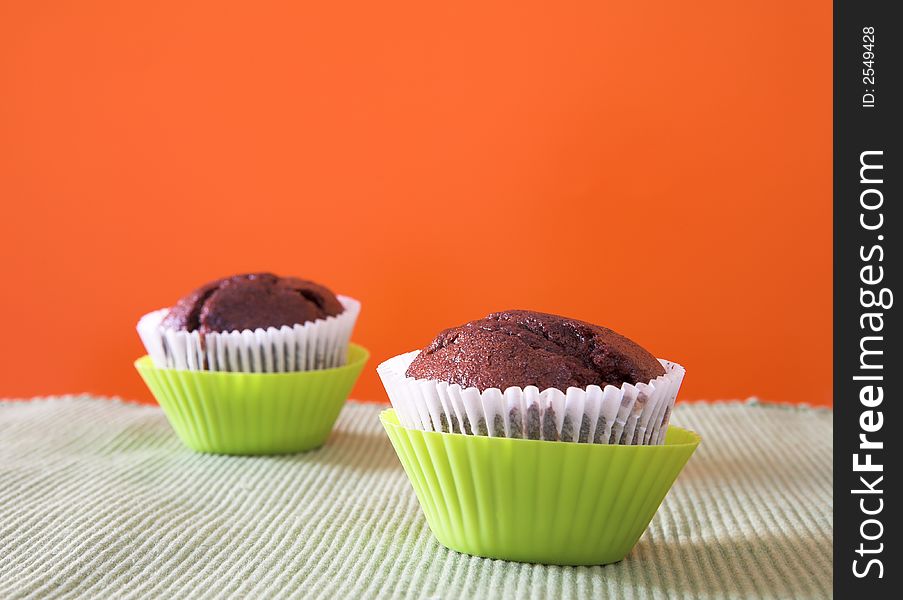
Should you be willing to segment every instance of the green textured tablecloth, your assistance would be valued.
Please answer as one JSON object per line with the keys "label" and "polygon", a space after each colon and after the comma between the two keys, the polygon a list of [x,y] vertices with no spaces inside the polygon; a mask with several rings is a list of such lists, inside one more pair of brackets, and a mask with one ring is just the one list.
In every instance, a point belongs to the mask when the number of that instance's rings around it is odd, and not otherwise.
{"label": "green textured tablecloth", "polygon": [[446,549],[432,538],[411,488],[376,416],[383,406],[349,402],[325,448],[306,454],[269,458],[199,455],[181,447],[158,408],[83,397],[0,403],[0,597],[247,597],[572,598],[661,598],[830,597],[832,582],[832,411],[821,409],[774,407],[752,403],[680,404],[673,422],[700,432],[704,440],[633,552],[623,562],[603,567],[551,567],[469,557]]}

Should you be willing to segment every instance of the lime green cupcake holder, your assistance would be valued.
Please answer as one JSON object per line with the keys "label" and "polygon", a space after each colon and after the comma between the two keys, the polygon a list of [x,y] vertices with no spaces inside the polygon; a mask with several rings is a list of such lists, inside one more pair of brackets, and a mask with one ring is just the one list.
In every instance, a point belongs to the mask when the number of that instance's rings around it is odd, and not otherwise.
{"label": "lime green cupcake holder", "polygon": [[148,355],[138,359],[135,366],[161,407],[174,430],[184,444],[195,451],[228,454],[274,454],[299,452],[319,447],[326,441],[343,405],[369,357],[369,352],[361,346],[350,343],[347,364],[337,368],[283,373],[246,373],[182,370],[157,368]]}
{"label": "lime green cupcake holder", "polygon": [[379,415],[417,497],[428,524],[439,542],[451,549],[471,555],[524,562],[567,565],[598,565],[620,561],[629,553],[647,527],[673,483],[700,442],[698,434],[671,425],[662,446],[628,446],[555,442],[430,432],[401,427],[392,408]]}

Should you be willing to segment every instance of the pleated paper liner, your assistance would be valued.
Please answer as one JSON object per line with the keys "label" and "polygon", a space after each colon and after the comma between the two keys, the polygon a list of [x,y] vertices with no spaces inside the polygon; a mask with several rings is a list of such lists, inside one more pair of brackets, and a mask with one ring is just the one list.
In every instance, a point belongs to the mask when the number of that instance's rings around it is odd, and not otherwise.
{"label": "pleated paper liner", "polygon": [[378,366],[377,370],[401,424],[406,427],[431,431],[511,438],[604,444],[655,445],[662,443],[673,406],[686,370],[676,363],[659,359],[666,373],[647,383],[625,384],[619,387],[591,385],[585,388],[570,388],[565,392],[552,388],[540,391],[536,386],[511,387],[503,391],[495,388],[485,390],[437,381],[407,377],[404,373],[419,352],[414,351],[391,358]]}
{"label": "pleated paper liner", "polygon": [[290,372],[337,367],[344,363],[353,329],[361,308],[360,302],[347,296],[337,296],[345,309],[342,314],[288,327],[210,333],[203,335],[198,332],[179,331],[163,327],[161,323],[170,309],[161,309],[144,315],[139,321],[137,329],[146,349],[157,367],[179,369],[257,373]]}
{"label": "pleated paper liner", "polygon": [[630,552],[649,524],[662,501],[700,441],[698,434],[671,425],[661,446],[587,444],[479,436],[424,431],[400,426],[395,409],[389,409],[379,415],[413,488],[431,530],[439,542],[452,550],[477,556],[523,562],[565,565],[598,565],[620,561]]}
{"label": "pleated paper liner", "polygon": [[343,405],[369,357],[369,351],[353,342],[349,345],[347,361],[343,366],[325,369],[284,373],[239,373],[158,368],[149,355],[138,359],[135,366],[161,407],[180,440],[191,449],[201,452],[243,455],[275,454],[301,452],[319,447],[326,441]]}

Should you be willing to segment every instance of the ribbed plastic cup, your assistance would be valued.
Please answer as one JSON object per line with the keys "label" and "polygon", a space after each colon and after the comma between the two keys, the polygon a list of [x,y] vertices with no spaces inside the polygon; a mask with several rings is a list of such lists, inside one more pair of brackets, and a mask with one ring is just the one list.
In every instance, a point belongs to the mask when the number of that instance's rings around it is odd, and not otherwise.
{"label": "ribbed plastic cup", "polygon": [[514,439],[421,431],[402,427],[393,409],[382,412],[380,418],[411,483],[430,528],[440,543],[453,550],[476,556],[523,562],[565,565],[599,565],[620,561],[629,553],[647,527],[670,488],[701,440],[697,434],[671,425],[662,446],[625,446]]}
{"label": "ribbed plastic cup", "polygon": [[283,373],[243,373],[165,369],[157,368],[148,355],[138,359],[134,365],[161,407],[180,440],[188,447],[199,452],[244,455],[295,453],[316,448],[325,443],[344,403],[369,357],[369,351],[353,342],[349,347],[347,364],[337,368]]}

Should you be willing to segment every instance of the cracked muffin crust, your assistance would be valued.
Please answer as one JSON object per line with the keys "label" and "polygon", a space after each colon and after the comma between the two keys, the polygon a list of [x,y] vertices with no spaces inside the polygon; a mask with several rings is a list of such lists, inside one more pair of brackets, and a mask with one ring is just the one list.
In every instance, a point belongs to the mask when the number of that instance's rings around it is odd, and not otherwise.
{"label": "cracked muffin crust", "polygon": [[646,383],[665,373],[663,366],[652,354],[631,340],[607,328],[560,316],[524,310],[511,310],[491,314],[486,317],[441,332],[412,362],[405,373],[408,377],[441,381],[479,389],[535,386],[542,390],[554,387],[564,392],[569,387],[585,388],[590,385],[598,386]]}
{"label": "cracked muffin crust", "polygon": [[183,297],[172,307],[161,323],[164,328],[204,333],[250,330],[272,327],[291,326],[342,314],[344,308],[332,291],[317,283],[292,277],[282,277],[269,273],[249,273],[223,278],[206,284]]}

